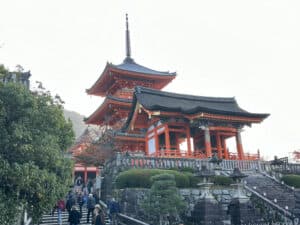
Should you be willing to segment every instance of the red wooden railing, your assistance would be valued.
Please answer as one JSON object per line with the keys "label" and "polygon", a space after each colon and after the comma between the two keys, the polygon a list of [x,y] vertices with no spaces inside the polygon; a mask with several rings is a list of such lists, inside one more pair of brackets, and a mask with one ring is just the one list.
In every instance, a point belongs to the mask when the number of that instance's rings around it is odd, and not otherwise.
{"label": "red wooden railing", "polygon": [[[158,152],[151,155],[149,156],[158,157],[178,158],[188,158],[203,159],[207,158],[204,149],[199,149],[195,150],[190,153],[189,154],[186,150],[184,151],[177,149],[171,148],[173,149],[162,149]],[[261,158],[260,157],[259,153],[255,154],[245,153],[244,156],[244,160],[258,160]],[[229,152],[228,157],[229,157],[228,160],[239,160],[238,154],[236,153]],[[223,158],[225,159],[225,157],[223,154]]]}

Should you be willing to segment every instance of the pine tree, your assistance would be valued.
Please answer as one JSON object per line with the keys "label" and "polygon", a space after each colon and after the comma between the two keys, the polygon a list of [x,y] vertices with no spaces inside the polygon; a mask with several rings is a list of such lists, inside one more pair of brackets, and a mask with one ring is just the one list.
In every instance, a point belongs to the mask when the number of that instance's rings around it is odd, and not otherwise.
{"label": "pine tree", "polygon": [[186,206],[184,202],[181,198],[176,187],[176,184],[174,175],[166,173],[167,174],[163,174],[157,175],[152,177],[153,184],[151,187],[149,194],[144,201],[142,206],[150,218],[148,219],[150,220],[155,223],[155,222],[159,221],[159,224],[162,225],[167,223],[172,224],[174,221],[179,219],[179,214],[184,211]]}

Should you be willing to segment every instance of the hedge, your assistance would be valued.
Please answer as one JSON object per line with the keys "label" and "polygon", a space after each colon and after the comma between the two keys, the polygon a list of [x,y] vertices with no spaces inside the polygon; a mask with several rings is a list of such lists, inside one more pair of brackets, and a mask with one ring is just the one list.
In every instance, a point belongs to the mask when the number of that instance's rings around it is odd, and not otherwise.
{"label": "hedge", "polygon": [[298,175],[284,175],[281,179],[281,181],[285,181],[283,182],[288,185],[296,188],[300,188],[300,176]]}
{"label": "hedge", "polygon": [[116,181],[117,188],[139,188],[137,187],[144,188],[150,188],[152,184],[151,178],[152,176],[161,174],[165,173],[172,174],[175,176],[176,186],[179,188],[183,188],[190,187],[191,174],[181,173],[177,171],[171,170],[149,169],[131,169],[120,173],[117,178]]}
{"label": "hedge", "polygon": [[[151,177],[157,175],[166,173],[175,175],[176,186],[179,188],[195,188],[199,187],[198,184],[203,182],[201,178],[193,176],[193,173],[187,172],[181,172],[174,170],[149,169],[148,169],[131,169],[120,173],[117,178],[116,181],[117,188],[150,188],[152,184]],[[215,176],[211,181],[216,185],[226,186],[230,186],[234,181],[229,177],[223,176]],[[299,183],[300,185],[300,180]]]}

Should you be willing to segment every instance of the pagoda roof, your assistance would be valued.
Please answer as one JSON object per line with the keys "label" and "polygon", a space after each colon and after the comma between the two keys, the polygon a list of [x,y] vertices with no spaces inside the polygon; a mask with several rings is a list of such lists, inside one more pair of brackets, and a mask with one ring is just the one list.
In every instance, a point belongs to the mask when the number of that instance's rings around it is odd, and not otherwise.
{"label": "pagoda roof", "polygon": [[120,70],[124,70],[126,71],[152,75],[159,76],[176,76],[176,73],[174,72],[170,73],[169,71],[159,71],[148,68],[137,63],[131,58],[126,57],[122,64],[117,65],[113,65],[111,64],[112,67]]}
{"label": "pagoda roof", "polygon": [[128,107],[128,112],[130,109],[130,107],[132,103],[132,99],[126,99],[117,97],[110,95],[108,95],[103,102],[96,110],[96,111],[87,118],[85,119],[85,123],[90,124],[94,124],[99,125],[103,122],[105,114],[106,114],[109,106],[109,104],[121,105],[127,107]]}
{"label": "pagoda roof", "polygon": [[141,65],[135,62],[131,55],[131,46],[130,42],[129,27],[128,16],[126,13],[126,56],[122,63],[118,65],[112,64],[108,62],[103,72],[98,79],[87,92],[89,94],[103,96],[105,96],[107,92],[114,85],[115,81],[115,75],[120,76],[124,76],[125,79],[135,80],[145,80],[146,83],[150,81],[150,82],[154,82],[154,88],[160,89],[167,85],[169,82],[175,78],[176,74],[175,72],[171,73],[168,71],[157,71]]}
{"label": "pagoda roof", "polygon": [[133,102],[130,114],[126,123],[128,125],[133,116],[137,102],[143,108],[148,111],[155,111],[172,112],[179,113],[185,115],[195,115],[201,113],[216,114],[218,115],[235,116],[251,118],[262,120],[269,116],[269,114],[251,113],[239,107],[239,106],[235,98],[229,97],[230,98],[216,97],[209,97],[189,95],[166,92],[138,86],[135,89],[133,96]]}
{"label": "pagoda roof", "polygon": [[105,96],[107,91],[113,85],[114,81],[112,75],[118,74],[125,77],[129,77],[139,79],[145,79],[146,81],[150,79],[156,80],[157,84],[162,80],[167,80],[167,82],[163,81],[159,88],[161,88],[168,84],[172,80],[176,77],[176,72],[160,71],[154,70],[136,63],[132,58],[126,57],[122,64],[115,65],[111,63],[107,63],[105,69],[97,80],[92,86],[91,88],[87,89],[87,93],[94,95]]}

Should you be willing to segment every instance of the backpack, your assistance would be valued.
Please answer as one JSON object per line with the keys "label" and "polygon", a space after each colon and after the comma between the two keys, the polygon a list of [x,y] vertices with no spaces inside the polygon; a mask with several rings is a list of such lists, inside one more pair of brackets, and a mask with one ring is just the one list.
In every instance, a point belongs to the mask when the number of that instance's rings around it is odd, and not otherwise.
{"label": "backpack", "polygon": [[65,202],[63,200],[59,200],[57,204],[57,207],[63,211],[65,210]]}
{"label": "backpack", "polygon": [[87,201],[87,208],[90,209],[94,208],[96,203],[94,197],[89,197]]}

